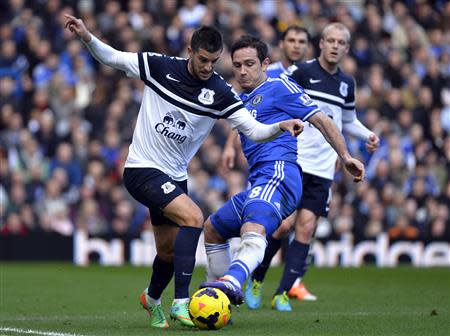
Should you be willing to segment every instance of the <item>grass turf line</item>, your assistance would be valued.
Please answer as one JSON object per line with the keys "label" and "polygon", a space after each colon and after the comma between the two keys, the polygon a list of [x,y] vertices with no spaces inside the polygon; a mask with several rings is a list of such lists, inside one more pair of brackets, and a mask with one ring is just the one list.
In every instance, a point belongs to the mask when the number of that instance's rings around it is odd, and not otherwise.
{"label": "grass turf line", "polygon": [[[147,284],[151,271],[150,267],[108,267],[92,266],[83,268],[69,264],[47,263],[0,263],[0,334],[12,335],[20,334],[4,331],[8,328],[88,336],[138,335],[184,335],[192,333],[231,335],[403,335],[411,336],[420,335],[448,335],[450,324],[450,293],[449,288],[450,268],[421,268],[404,267],[379,269],[374,267],[352,268],[311,268],[305,280],[309,289],[320,298],[318,302],[302,302],[291,300],[294,310],[290,313],[277,312],[270,309],[270,300],[283,270],[279,267],[270,269],[264,287],[263,308],[257,311],[250,311],[244,306],[232,311],[234,325],[218,331],[208,332],[187,329],[171,321],[169,331],[150,329],[145,311],[139,306],[138,295]],[[171,282],[163,299],[163,307],[167,317],[173,295],[173,282]],[[196,268],[191,286],[192,294],[204,277],[204,268]]]}

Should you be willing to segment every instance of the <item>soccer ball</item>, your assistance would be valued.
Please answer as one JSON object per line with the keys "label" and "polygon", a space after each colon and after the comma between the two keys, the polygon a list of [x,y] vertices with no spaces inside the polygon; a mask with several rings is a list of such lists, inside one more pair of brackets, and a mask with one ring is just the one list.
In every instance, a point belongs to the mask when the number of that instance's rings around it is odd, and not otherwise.
{"label": "soccer ball", "polygon": [[200,329],[219,329],[225,326],[229,321],[231,314],[231,308],[230,301],[226,295],[221,290],[214,288],[202,288],[193,294],[190,301],[189,308],[189,312],[192,322]]}

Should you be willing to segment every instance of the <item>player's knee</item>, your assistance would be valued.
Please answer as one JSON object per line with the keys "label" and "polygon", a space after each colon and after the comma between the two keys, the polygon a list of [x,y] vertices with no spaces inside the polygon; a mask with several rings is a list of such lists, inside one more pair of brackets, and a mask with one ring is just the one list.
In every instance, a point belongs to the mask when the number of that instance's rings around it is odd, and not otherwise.
{"label": "player's knee", "polygon": [[204,235],[205,243],[216,244],[220,244],[225,242],[225,241],[216,230],[212,224],[210,218],[208,218],[205,223],[204,228]]}
{"label": "player's knee", "polygon": [[[257,224],[265,228],[265,234],[272,235],[280,224],[280,218],[278,213],[274,209],[271,205],[266,202],[260,201],[255,201],[246,205],[243,211],[242,220],[245,223],[252,223]],[[247,229],[243,232],[248,231]],[[248,230],[251,231],[256,231],[254,230]]]}
{"label": "player's knee", "polygon": [[160,259],[166,262],[172,262],[174,257],[174,253],[173,246],[169,246],[168,244],[164,245],[165,244],[160,244],[158,245],[157,246],[157,253]]}
{"label": "player's knee", "polygon": [[188,213],[184,214],[184,216],[183,220],[181,224],[183,226],[187,226],[199,228],[202,228],[204,223],[204,218],[200,208],[196,207],[191,209]]}
{"label": "player's knee", "polygon": [[303,222],[298,222],[296,226],[296,238],[301,241],[309,241],[313,237],[316,227],[316,222],[314,221],[307,221]]}

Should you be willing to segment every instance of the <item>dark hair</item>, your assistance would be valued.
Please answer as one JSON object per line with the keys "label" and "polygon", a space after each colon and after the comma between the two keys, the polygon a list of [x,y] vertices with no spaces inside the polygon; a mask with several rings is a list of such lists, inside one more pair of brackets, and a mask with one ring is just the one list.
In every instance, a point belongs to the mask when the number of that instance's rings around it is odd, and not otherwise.
{"label": "dark hair", "polygon": [[193,51],[197,51],[201,48],[211,53],[223,50],[222,34],[216,29],[213,27],[203,26],[194,31],[191,40],[191,47]]}
{"label": "dark hair", "polygon": [[231,56],[233,57],[235,51],[241,49],[249,47],[252,48],[256,49],[258,58],[259,59],[261,63],[268,57],[268,48],[266,44],[258,38],[250,35],[243,35],[236,41],[235,41],[231,47]]}
{"label": "dark hair", "polygon": [[281,40],[284,40],[287,34],[291,31],[297,32],[298,33],[302,32],[306,34],[307,38],[307,42],[308,41],[310,40],[310,36],[308,31],[306,28],[295,25],[291,25],[283,32],[281,36]]}

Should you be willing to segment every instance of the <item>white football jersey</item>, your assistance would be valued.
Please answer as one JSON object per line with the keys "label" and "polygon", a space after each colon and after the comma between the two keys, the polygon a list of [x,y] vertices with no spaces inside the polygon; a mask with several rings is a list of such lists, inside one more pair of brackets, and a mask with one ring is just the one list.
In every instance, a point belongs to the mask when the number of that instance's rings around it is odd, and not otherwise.
{"label": "white football jersey", "polygon": [[[317,59],[291,66],[288,70],[288,74],[305,89],[305,91],[318,106],[320,110],[330,117],[335,123],[339,130],[342,130],[343,119],[350,119],[354,118],[355,112],[355,88],[354,79],[339,70],[333,75],[329,73],[321,67]],[[330,144],[326,141],[322,133],[309,123],[305,123],[304,130],[298,137],[298,162],[301,166],[303,171],[307,173],[328,179],[333,180],[334,176],[337,154]]]}
{"label": "white football jersey", "polygon": [[217,119],[230,117],[230,121],[236,120],[239,114],[248,113],[240,99],[228,84],[215,72],[208,81],[202,81],[195,78],[187,71],[188,60],[154,53],[120,53],[122,69],[129,76],[138,77],[146,83],[138,117],[125,167],[155,168],[161,170],[175,180],[179,181],[187,179],[187,168],[188,164],[210,132]]}

